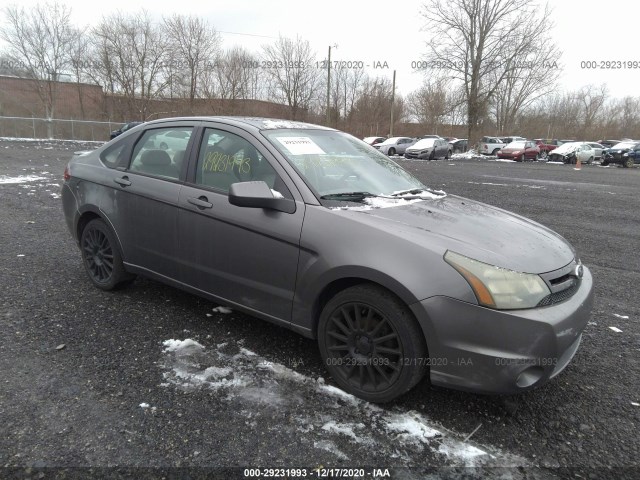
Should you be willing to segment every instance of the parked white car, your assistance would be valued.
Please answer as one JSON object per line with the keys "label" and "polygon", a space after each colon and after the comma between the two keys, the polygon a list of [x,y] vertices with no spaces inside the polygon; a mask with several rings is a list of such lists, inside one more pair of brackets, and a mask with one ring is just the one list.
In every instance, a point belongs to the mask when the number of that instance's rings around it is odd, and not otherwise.
{"label": "parked white car", "polygon": [[550,162],[559,162],[575,164],[579,159],[581,163],[591,163],[595,158],[595,152],[588,142],[569,142],[562,145],[550,152],[548,157]]}
{"label": "parked white car", "polygon": [[190,137],[191,131],[187,129],[176,129],[163,132],[151,137],[155,143],[155,147],[164,150],[181,151],[186,149]]}
{"label": "parked white car", "polygon": [[496,155],[499,150],[506,146],[508,144],[498,137],[490,137],[486,136],[481,139],[479,149],[479,154],[490,155]]}
{"label": "parked white car", "polygon": [[607,148],[603,145],[599,143],[595,142],[588,142],[588,143],[594,150],[594,158],[599,160],[602,156],[603,150]]}

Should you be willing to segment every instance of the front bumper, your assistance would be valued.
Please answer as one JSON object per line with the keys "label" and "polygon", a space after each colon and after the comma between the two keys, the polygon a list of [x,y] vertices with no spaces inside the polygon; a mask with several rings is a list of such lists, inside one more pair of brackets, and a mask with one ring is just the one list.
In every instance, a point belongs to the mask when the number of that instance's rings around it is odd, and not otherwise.
{"label": "front bumper", "polygon": [[570,299],[550,306],[524,310],[498,311],[443,296],[434,297],[415,303],[411,307],[423,330],[428,346],[431,384],[481,393],[510,394],[525,391],[541,385],[561,372],[568,364],[576,352],[593,306],[593,280],[590,271],[585,267],[580,288]]}
{"label": "front bumper", "polygon": [[429,159],[430,155],[431,155],[431,151],[424,152],[420,152],[406,151],[404,155],[406,157],[404,158],[418,159]]}

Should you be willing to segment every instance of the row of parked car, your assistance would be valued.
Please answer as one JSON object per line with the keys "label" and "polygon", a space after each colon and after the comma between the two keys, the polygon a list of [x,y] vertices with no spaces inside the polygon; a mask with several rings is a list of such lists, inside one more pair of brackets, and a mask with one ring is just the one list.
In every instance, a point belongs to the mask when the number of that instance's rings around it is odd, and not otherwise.
{"label": "row of parked car", "polygon": [[626,167],[631,167],[640,162],[640,141],[628,140],[601,140],[597,142],[566,140],[546,140],[542,139],[528,140],[523,137],[490,137],[484,136],[480,142],[479,153],[487,155],[494,155],[501,159],[506,159],[518,161],[537,160],[544,160],[575,164],[578,160],[582,163],[590,163],[596,160],[600,160],[601,164],[606,166],[610,163],[618,163]]}
{"label": "row of parked car", "polygon": [[465,152],[468,148],[468,143],[467,139],[459,139],[452,137],[443,137],[436,135],[425,135],[418,138],[412,137],[367,137],[362,140],[388,156],[403,155],[407,158],[417,159],[434,160],[438,158],[443,158],[447,159],[454,153]]}

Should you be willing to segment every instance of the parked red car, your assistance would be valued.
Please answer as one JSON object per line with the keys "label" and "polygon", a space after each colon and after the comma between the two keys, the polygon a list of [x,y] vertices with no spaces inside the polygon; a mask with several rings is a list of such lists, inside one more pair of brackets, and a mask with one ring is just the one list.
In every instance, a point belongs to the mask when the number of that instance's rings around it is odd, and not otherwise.
{"label": "parked red car", "polygon": [[516,141],[510,143],[497,152],[497,157],[501,159],[506,159],[518,161],[523,161],[530,160],[534,161],[540,158],[540,150],[535,142],[527,140],[528,141]]}
{"label": "parked red car", "polygon": [[551,143],[549,144],[550,140],[536,139],[534,141],[538,147],[540,151],[539,158],[546,159],[548,156],[550,151],[554,150],[559,145]]}

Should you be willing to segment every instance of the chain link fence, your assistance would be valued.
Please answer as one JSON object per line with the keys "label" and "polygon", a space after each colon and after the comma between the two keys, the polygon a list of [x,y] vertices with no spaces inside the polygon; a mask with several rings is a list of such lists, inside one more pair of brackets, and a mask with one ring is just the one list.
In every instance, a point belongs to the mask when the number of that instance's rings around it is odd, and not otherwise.
{"label": "chain link fence", "polygon": [[0,137],[27,138],[77,140],[106,141],[110,139],[110,132],[119,128],[123,122],[115,122],[93,121],[66,119],[51,119],[27,117],[14,117],[0,116]]}

